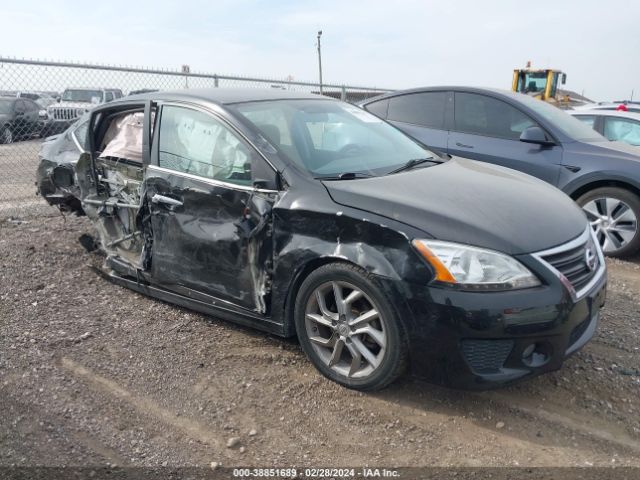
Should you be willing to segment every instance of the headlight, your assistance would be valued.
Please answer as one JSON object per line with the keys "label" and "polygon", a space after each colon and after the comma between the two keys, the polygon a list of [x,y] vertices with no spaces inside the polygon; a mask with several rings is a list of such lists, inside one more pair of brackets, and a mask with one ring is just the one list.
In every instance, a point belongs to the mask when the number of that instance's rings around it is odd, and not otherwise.
{"label": "headlight", "polygon": [[47,116],[47,111],[46,109],[42,109],[40,110],[39,111],[39,117],[46,118]]}
{"label": "headlight", "polygon": [[538,278],[519,262],[510,256],[494,251],[466,245],[448,242],[432,240],[414,240],[413,245],[434,269],[436,273],[435,280],[467,289],[478,290],[508,290],[535,287],[541,284]]}

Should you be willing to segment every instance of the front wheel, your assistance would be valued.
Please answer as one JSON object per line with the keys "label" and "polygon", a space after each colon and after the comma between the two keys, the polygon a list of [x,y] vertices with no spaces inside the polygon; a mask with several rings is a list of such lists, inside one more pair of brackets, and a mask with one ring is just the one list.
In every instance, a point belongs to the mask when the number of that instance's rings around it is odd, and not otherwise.
{"label": "front wheel", "polygon": [[0,143],[7,144],[11,144],[14,140],[14,136],[12,131],[8,126],[4,126],[0,131]]}
{"label": "front wheel", "polygon": [[378,390],[393,382],[404,370],[407,358],[407,343],[396,313],[380,286],[361,268],[349,264],[333,263],[321,267],[310,274],[301,285],[295,304],[295,320],[298,337],[304,351],[319,371],[328,378],[346,387],[361,390]]}
{"label": "front wheel", "polygon": [[577,199],[577,203],[583,208],[605,254],[614,257],[624,257],[634,254],[640,247],[640,231],[638,227],[638,221],[640,217],[640,198],[629,190],[613,187],[596,188]]}

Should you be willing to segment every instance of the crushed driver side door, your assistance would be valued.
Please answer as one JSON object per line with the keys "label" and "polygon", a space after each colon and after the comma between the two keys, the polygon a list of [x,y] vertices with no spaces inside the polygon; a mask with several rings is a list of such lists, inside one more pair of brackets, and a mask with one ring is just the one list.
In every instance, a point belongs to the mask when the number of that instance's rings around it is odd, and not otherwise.
{"label": "crushed driver side door", "polygon": [[150,272],[153,283],[182,295],[212,304],[268,315],[273,259],[273,225],[272,208],[278,197],[275,171],[244,137],[219,114],[193,105],[167,102],[160,105],[152,144],[150,164],[146,169],[144,187],[152,234]]}

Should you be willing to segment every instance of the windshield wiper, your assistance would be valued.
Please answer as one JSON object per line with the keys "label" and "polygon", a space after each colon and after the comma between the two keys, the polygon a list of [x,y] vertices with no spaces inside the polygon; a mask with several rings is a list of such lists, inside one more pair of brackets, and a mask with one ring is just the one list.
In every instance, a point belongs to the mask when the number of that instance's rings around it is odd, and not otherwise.
{"label": "windshield wiper", "polygon": [[339,174],[334,176],[321,176],[315,178],[322,180],[350,180],[360,178],[366,178],[375,177],[375,175],[370,174],[362,172],[343,172]]}
{"label": "windshield wiper", "polygon": [[442,163],[437,161],[434,157],[427,157],[425,158],[412,159],[408,161],[402,166],[391,171],[387,173],[387,175],[392,174],[398,173],[404,171],[409,170],[417,166],[428,162],[435,163]]}

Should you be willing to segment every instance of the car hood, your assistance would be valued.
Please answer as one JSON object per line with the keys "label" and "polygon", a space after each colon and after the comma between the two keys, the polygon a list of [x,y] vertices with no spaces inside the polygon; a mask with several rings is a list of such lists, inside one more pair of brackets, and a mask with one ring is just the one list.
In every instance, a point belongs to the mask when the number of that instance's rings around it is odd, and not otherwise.
{"label": "car hood", "polygon": [[437,239],[485,247],[514,255],[544,250],[567,242],[583,233],[587,225],[586,217],[578,206],[561,191],[535,178],[510,169],[455,157],[443,164],[375,178],[323,182],[333,200],[338,204],[366,211],[410,225]]}

